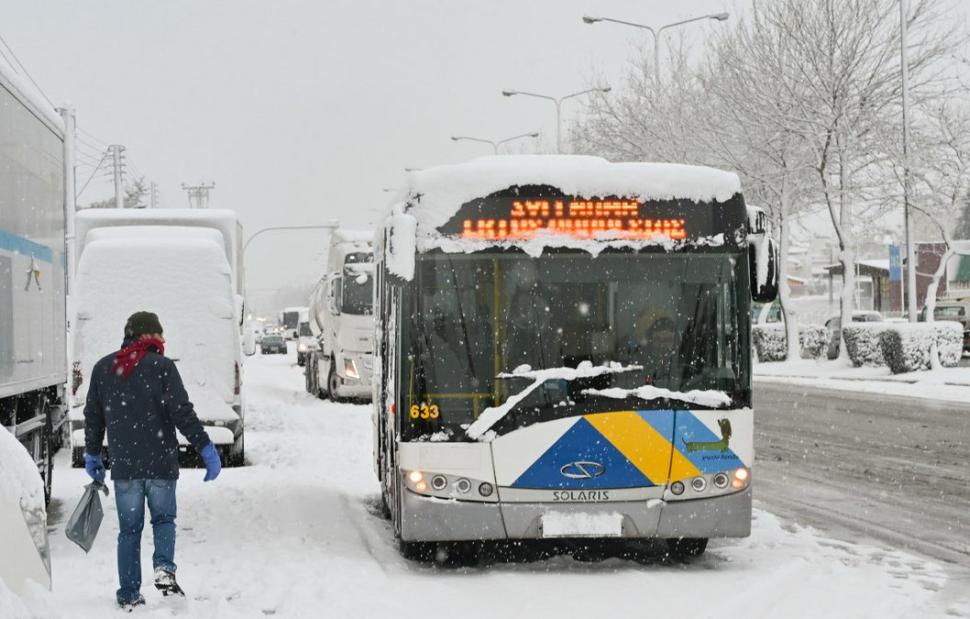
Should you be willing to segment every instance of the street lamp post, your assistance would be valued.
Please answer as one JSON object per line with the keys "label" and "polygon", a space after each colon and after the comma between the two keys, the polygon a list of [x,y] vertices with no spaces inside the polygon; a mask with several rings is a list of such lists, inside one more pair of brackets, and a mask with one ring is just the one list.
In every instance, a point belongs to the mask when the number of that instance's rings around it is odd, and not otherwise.
{"label": "street lamp post", "polygon": [[517,95],[529,96],[549,100],[555,104],[556,112],[556,135],[557,153],[561,153],[561,110],[562,102],[568,99],[594,92],[608,93],[611,89],[610,86],[602,87],[592,88],[566,95],[558,98],[553,96],[515,90],[502,90],[503,96],[509,97]]}
{"label": "street lamp post", "polygon": [[528,137],[533,138],[537,138],[540,134],[537,132],[530,132],[499,140],[498,141],[468,136],[452,136],[451,140],[456,142],[461,140],[478,142],[490,144],[493,148],[495,156],[499,154],[499,146],[502,144],[519,139]]}
{"label": "street lamp post", "polygon": [[910,322],[917,322],[917,311],[916,269],[915,250],[913,240],[912,220],[910,208],[909,144],[910,132],[908,110],[908,89],[907,24],[907,0],[899,0],[900,18],[901,89],[902,111],[903,189],[905,239],[906,249],[906,288],[908,293],[907,304],[907,314]]}
{"label": "street lamp post", "polygon": [[730,14],[726,12],[705,15],[684,20],[664,25],[656,29],[650,26],[611,18],[585,16],[581,19],[588,24],[593,24],[599,22],[609,22],[639,28],[649,31],[653,37],[654,41],[654,62],[655,82],[659,84],[660,78],[659,62],[660,56],[660,36],[663,31],[667,29],[702,20],[711,19],[722,21],[729,19]]}

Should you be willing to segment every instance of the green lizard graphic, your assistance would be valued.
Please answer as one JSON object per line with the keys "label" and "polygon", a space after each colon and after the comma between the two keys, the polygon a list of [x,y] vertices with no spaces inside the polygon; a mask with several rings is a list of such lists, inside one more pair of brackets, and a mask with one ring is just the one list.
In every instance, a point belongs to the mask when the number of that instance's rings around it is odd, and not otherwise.
{"label": "green lizard graphic", "polygon": [[688,452],[703,451],[716,451],[727,452],[729,445],[729,441],[732,434],[732,428],[729,420],[725,418],[717,421],[720,428],[721,436],[721,441],[697,442],[688,442],[682,439]]}

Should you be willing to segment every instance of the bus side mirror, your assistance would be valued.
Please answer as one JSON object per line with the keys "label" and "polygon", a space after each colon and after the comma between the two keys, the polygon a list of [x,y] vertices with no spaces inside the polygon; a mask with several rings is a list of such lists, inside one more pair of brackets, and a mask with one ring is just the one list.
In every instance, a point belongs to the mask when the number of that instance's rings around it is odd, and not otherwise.
{"label": "bus side mirror", "polygon": [[774,240],[764,234],[753,234],[748,237],[749,261],[751,293],[752,301],[760,303],[771,303],[777,298],[779,287],[779,278],[778,274],[779,260],[778,248]]}

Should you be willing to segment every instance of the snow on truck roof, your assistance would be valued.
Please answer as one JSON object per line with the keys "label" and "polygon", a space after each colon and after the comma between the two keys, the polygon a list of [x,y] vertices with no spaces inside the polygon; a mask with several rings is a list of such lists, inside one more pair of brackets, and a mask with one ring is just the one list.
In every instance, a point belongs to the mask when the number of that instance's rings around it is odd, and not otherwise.
{"label": "snow on truck roof", "polygon": [[22,75],[0,54],[0,85],[7,89],[36,115],[58,133],[59,137],[63,138],[65,131],[63,120],[56,110],[48,101],[41,91],[31,83],[29,79]]}
{"label": "snow on truck roof", "polygon": [[374,239],[374,235],[373,231],[357,230],[340,228],[333,231],[332,242],[335,243],[346,242],[371,244]]}
{"label": "snow on truck roof", "polygon": [[741,191],[737,174],[707,167],[668,163],[622,162],[614,163],[599,157],[576,155],[510,155],[481,157],[464,163],[437,166],[410,172],[409,197],[420,196],[420,201],[408,212],[418,220],[419,227],[440,227],[466,202],[518,185],[552,185],[567,195],[587,198],[612,196],[638,199],[642,201],[685,199],[697,202],[726,201]]}

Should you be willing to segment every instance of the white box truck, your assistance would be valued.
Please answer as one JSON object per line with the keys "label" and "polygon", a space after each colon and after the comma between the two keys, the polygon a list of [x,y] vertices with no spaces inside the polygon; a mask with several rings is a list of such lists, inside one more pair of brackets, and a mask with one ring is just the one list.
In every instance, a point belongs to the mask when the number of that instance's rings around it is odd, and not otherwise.
{"label": "white box truck", "polygon": [[[75,467],[82,464],[84,444],[83,410],[91,368],[100,358],[119,348],[127,316],[141,309],[157,313],[165,331],[166,355],[175,361],[200,421],[228,464],[243,464],[245,411],[242,396],[243,360],[240,325],[244,308],[240,294],[242,283],[234,266],[239,228],[230,224],[229,211],[215,212],[207,226],[205,213],[163,210],[128,212],[124,210],[107,212],[87,211],[78,215],[78,257],[74,327],[69,345],[72,365],[71,438]],[[178,435],[182,451],[190,449],[185,438]]]}
{"label": "white box truck", "polygon": [[373,342],[374,321],[373,312],[373,234],[369,232],[338,229],[332,234],[328,257],[328,271],[321,279],[311,295],[309,326],[316,339],[316,346],[308,348],[305,369],[305,379],[307,392],[340,401],[351,398],[368,401],[372,398]]}
{"label": "white box truck", "polygon": [[50,583],[50,565],[47,543],[45,502],[49,500],[53,474],[53,453],[59,445],[64,424],[64,386],[67,380],[65,337],[66,331],[66,200],[65,129],[62,120],[31,84],[0,57],[0,222],[0,579],[16,592],[22,592],[28,579],[47,587]]}

